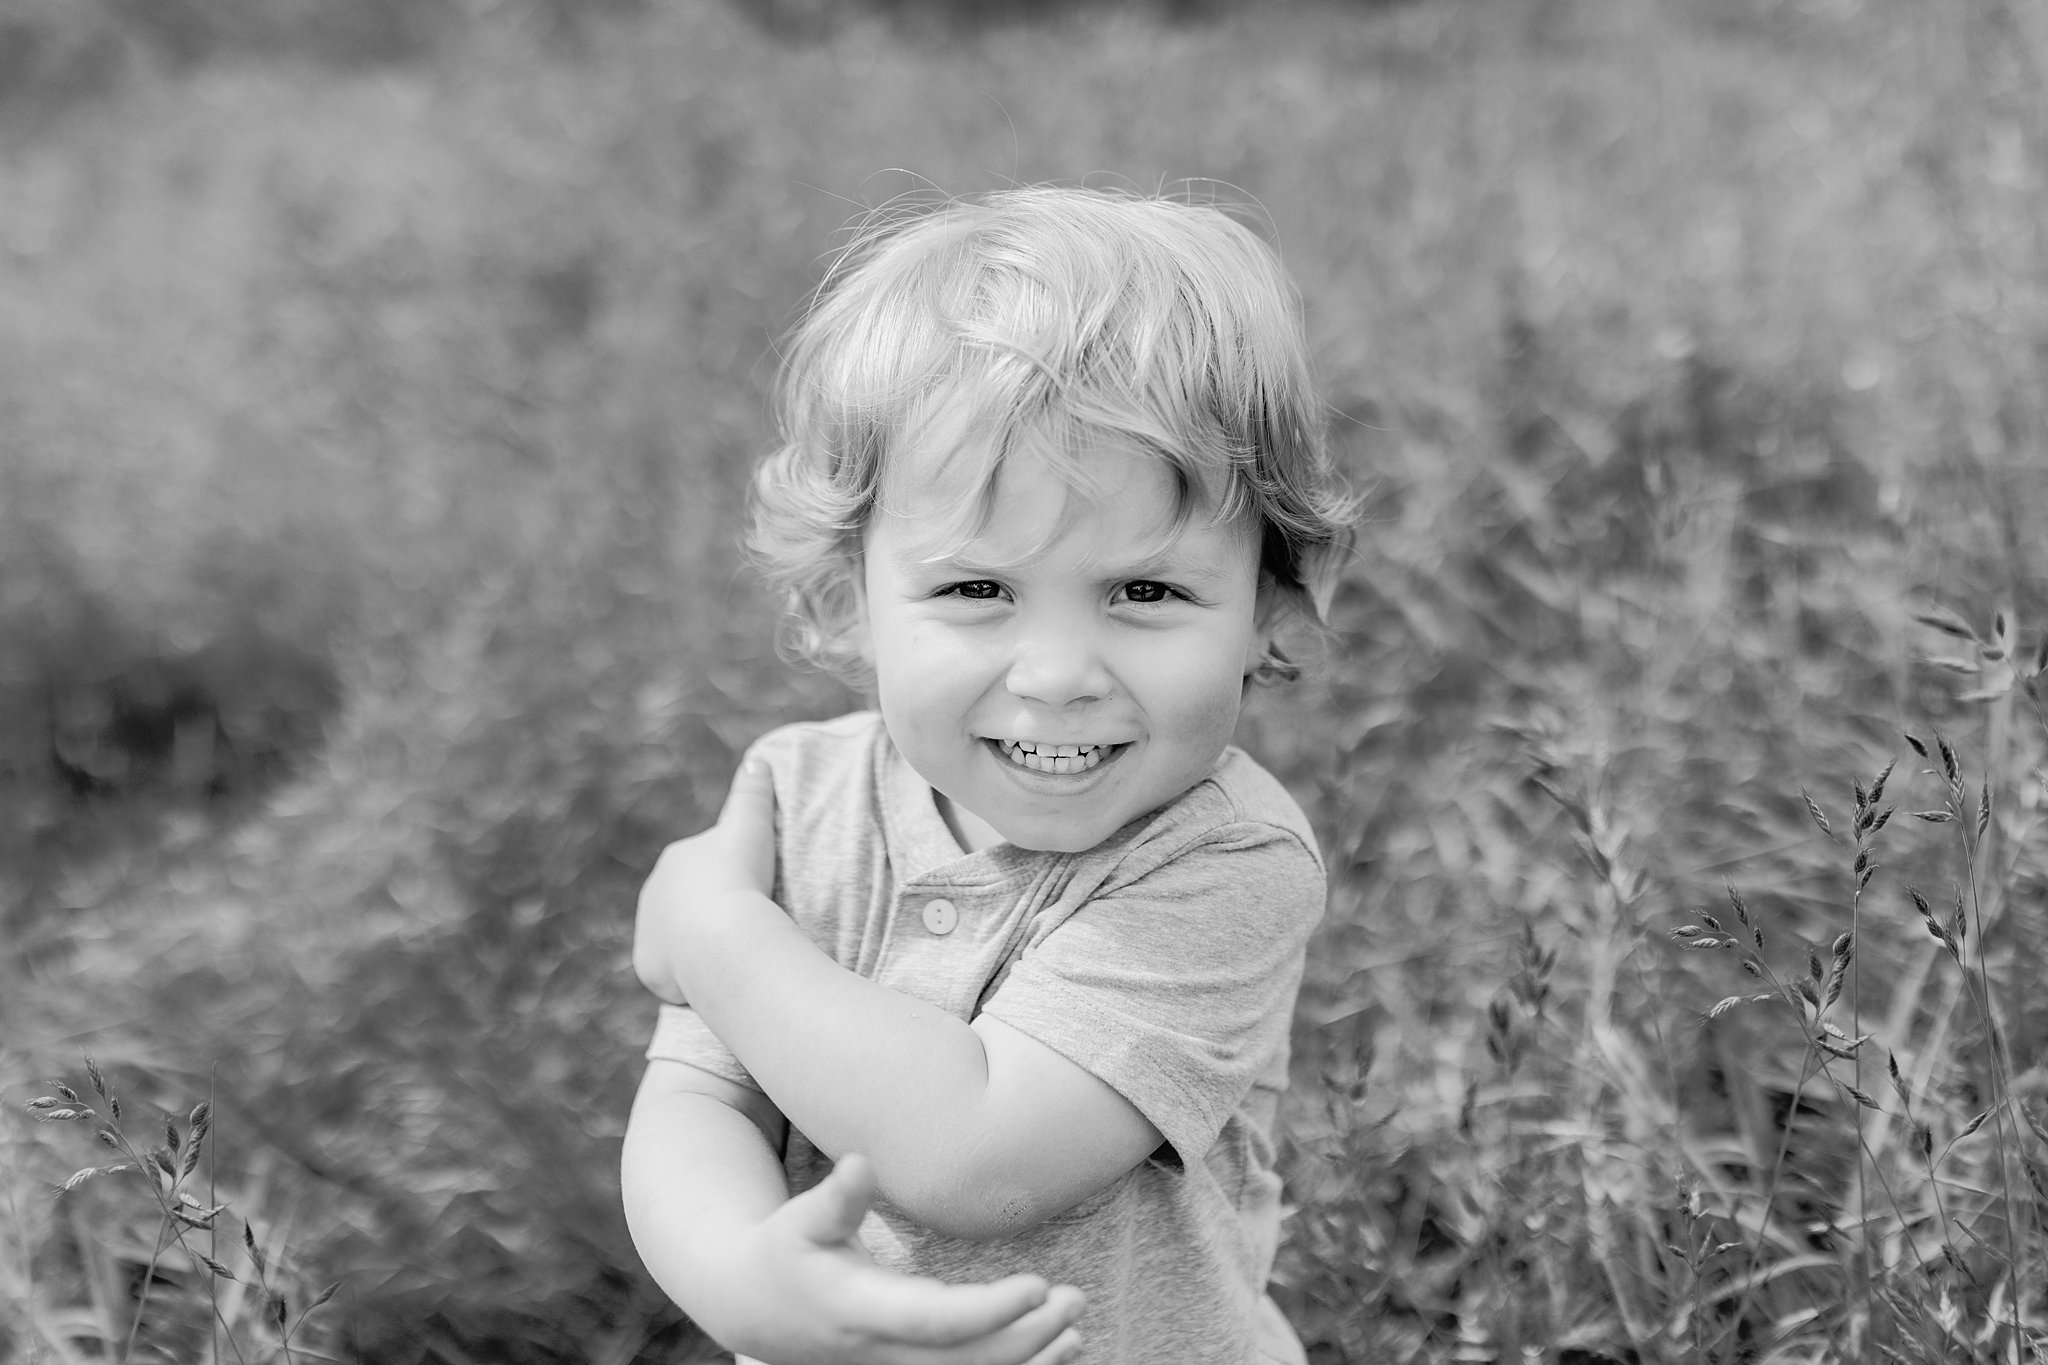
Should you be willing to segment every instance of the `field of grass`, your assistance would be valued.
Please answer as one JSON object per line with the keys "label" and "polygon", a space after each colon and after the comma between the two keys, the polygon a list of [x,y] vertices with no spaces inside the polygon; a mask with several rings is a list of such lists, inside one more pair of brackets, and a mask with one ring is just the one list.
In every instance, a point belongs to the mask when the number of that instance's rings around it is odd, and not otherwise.
{"label": "field of grass", "polygon": [[[2048,11],[2028,0],[1214,0],[1206,4],[572,0],[0,0],[0,1363],[286,1358],[314,1359],[603,1365],[699,1359],[706,1348],[642,1277],[617,1208],[616,1148],[652,1011],[625,966],[633,893],[662,843],[703,823],[746,741],[858,699],[773,657],[771,617],[734,544],[748,462],[763,445],[774,349],[848,218],[893,196],[1057,178],[1142,186],[1208,176],[1257,198],[1302,289],[1335,437],[1371,506],[1322,677],[1258,699],[1242,737],[1311,811],[1334,877],[1299,1016],[1279,1295],[1319,1365],[1357,1361],[2028,1361],[2048,1356],[2048,867],[2035,662],[2048,621]],[[109,1154],[84,1124],[30,1119],[56,1078],[104,1115],[81,1054],[96,1058],[141,1161],[170,1113],[206,1227],[166,1250],[152,1187],[131,1171],[54,1187]],[[199,1161],[187,1111],[212,1106]]]}

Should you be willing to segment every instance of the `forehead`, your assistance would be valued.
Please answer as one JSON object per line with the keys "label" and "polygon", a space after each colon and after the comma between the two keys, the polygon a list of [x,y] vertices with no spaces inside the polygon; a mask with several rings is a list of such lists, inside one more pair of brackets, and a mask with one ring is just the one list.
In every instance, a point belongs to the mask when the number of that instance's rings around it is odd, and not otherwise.
{"label": "forehead", "polygon": [[884,531],[889,555],[905,563],[928,563],[964,559],[992,568],[1030,564],[1056,551],[1085,563],[1122,563],[1186,553],[1213,555],[1244,539],[1245,517],[1223,522],[1215,515],[1220,500],[1186,482],[1170,462],[1134,441],[1112,437],[1077,440],[1065,446],[1035,435],[1005,440],[976,433],[968,422],[955,418],[929,422],[887,462],[871,532]]}

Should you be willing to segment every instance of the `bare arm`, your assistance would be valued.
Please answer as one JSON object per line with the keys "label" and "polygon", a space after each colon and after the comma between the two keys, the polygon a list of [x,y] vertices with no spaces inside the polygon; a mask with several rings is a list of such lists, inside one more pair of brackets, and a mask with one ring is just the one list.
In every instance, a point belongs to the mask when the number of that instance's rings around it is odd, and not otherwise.
{"label": "bare arm", "polygon": [[1011,1235],[1061,1211],[1130,1171],[1162,1142],[1160,1132],[1116,1090],[1051,1049],[991,1018],[968,1022],[842,968],[813,944],[765,894],[773,872],[773,796],[765,771],[741,770],[719,825],[666,851],[642,893],[635,957],[644,981],[684,996],[804,1133],[827,1153],[861,1152],[873,1162],[878,1182],[893,1204],[924,1225],[959,1237]]}
{"label": "bare arm", "polygon": [[783,1122],[763,1096],[703,1071],[673,1063],[651,1062],[635,1099],[622,1150],[622,1190],[629,1230],[647,1268],[660,1287],[701,1326],[719,1337],[717,1281],[727,1258],[721,1253],[747,1229],[762,1222],[787,1200],[787,1189],[775,1148],[780,1145]]}
{"label": "bare arm", "polygon": [[653,1062],[637,1095],[622,1155],[622,1186],[630,1232],[652,1276],[721,1345],[778,1365],[974,1362],[978,1365],[1051,1365],[1070,1358],[1080,1342],[1071,1325],[1083,1305],[1074,1289],[1050,1289],[1037,1276],[1019,1276],[985,1285],[950,1286],[877,1268],[860,1247],[856,1231],[873,1198],[873,1180],[863,1159],[848,1157],[821,1185],[791,1200],[770,1140],[781,1135],[781,1117],[757,1093],[686,1065]]}

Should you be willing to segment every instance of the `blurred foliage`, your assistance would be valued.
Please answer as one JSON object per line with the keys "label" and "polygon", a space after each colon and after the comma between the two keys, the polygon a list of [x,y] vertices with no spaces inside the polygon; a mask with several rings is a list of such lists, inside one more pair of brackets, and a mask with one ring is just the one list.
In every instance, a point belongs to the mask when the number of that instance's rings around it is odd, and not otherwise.
{"label": "blurred foliage", "polygon": [[[1209,175],[1257,196],[1301,284],[1339,443],[1372,501],[1324,676],[1254,703],[1243,737],[1302,797],[1324,838],[1335,890],[1302,1003],[1281,1290],[1317,1361],[1679,1358],[1667,1246],[1693,1226],[1680,1184],[1818,1113],[1770,1020],[1737,1013],[1700,1026],[1728,965],[1668,951],[1661,932],[1735,880],[1792,964],[1841,929],[1845,865],[1804,814],[1802,785],[1834,809],[1916,730],[1939,724],[2001,778],[2012,937],[2041,922],[2039,742],[2010,708],[1959,705],[1913,613],[1935,603],[2019,622],[2027,649],[2048,617],[2037,536],[2048,499],[2040,377],[2048,127],[2034,74],[2048,41],[2031,7],[1972,0],[1931,15],[1897,0],[1550,0],[1519,6],[1252,1],[1189,6],[736,0],[730,5],[0,0],[0,936],[0,1082],[11,1102],[91,1046],[137,1105],[216,1100],[218,1181],[257,1226],[284,1228],[309,1279],[346,1281],[327,1330],[342,1358],[388,1361],[679,1359],[697,1348],[639,1271],[616,1207],[615,1151],[650,1014],[624,966],[633,892],[662,843],[708,818],[738,750],[767,727],[856,700],[773,659],[768,608],[735,559],[745,470],[763,443],[774,346],[847,218],[894,195],[1080,175],[1144,187]],[[23,1358],[31,1321],[58,1344],[87,1285],[117,1284],[139,1252],[37,1187],[70,1169],[41,1131],[0,1148],[11,1238],[0,1237],[0,1359]],[[1898,881],[1953,881],[1954,849],[1902,831],[1865,908],[1857,1000],[1930,1049],[1937,979]],[[1838,1126],[1800,1129],[1821,1207],[1854,1160]],[[1787,1272],[1755,1321],[1836,1291],[1819,1273]],[[2048,1019],[2012,1020],[2015,1059],[2038,1061]]]}

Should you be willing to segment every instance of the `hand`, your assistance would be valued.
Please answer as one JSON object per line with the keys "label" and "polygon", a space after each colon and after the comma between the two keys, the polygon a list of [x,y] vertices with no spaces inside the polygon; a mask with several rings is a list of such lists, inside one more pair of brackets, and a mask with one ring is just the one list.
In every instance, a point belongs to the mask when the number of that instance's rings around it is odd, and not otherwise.
{"label": "hand", "polygon": [[663,851],[641,891],[637,907],[633,960],[636,973],[645,988],[669,1004],[686,1004],[673,966],[676,944],[690,910],[738,891],[772,895],[776,863],[775,800],[771,776],[765,763],[751,758],[738,770],[718,821],[701,833],[672,844]]}
{"label": "hand", "polygon": [[958,1285],[887,1271],[873,1264],[858,1240],[858,1228],[874,1197],[873,1174],[862,1157],[849,1155],[816,1187],[787,1201],[734,1249],[732,1291],[722,1296],[722,1311],[705,1325],[722,1344],[772,1365],[1059,1365],[1077,1358],[1081,1339],[1073,1324],[1084,1306],[1083,1295],[1071,1286],[1048,1288],[1038,1275],[1021,1275],[988,1284]]}

